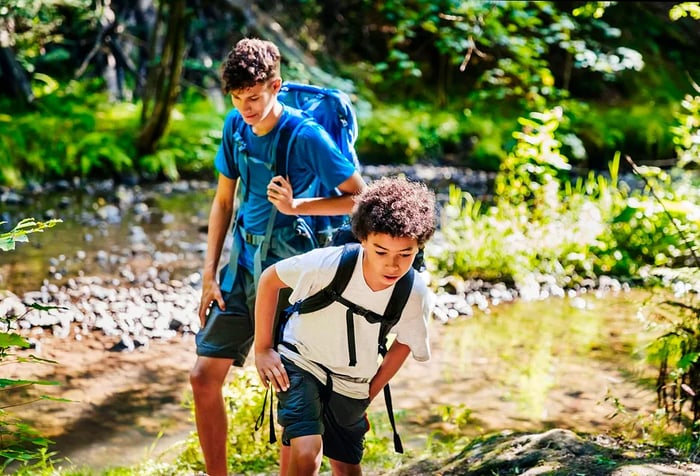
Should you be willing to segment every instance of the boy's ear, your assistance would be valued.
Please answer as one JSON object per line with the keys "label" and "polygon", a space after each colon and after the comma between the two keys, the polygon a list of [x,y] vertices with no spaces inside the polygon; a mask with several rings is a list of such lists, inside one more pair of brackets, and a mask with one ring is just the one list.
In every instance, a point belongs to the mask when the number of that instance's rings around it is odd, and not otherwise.
{"label": "boy's ear", "polygon": [[281,88],[282,83],[282,79],[280,78],[276,78],[271,83],[273,90],[274,93],[278,93]]}

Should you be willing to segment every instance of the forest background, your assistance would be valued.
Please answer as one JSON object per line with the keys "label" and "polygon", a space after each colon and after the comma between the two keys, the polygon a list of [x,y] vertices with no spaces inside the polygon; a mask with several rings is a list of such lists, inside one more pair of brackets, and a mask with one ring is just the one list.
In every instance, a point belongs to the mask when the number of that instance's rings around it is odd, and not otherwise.
{"label": "forest background", "polygon": [[[258,36],[275,41],[283,52],[285,79],[341,88],[352,96],[359,116],[358,156],[363,164],[419,164],[491,171],[497,175],[486,203],[454,187],[444,205],[440,247],[429,252],[431,268],[450,278],[503,281],[521,290],[535,280],[578,289],[609,275],[638,285],[684,287],[671,301],[671,319],[666,313],[668,334],[659,341],[653,356],[659,368],[659,402],[685,431],[673,444],[690,454],[698,450],[696,424],[700,416],[699,381],[700,338],[696,249],[700,219],[696,170],[700,154],[700,59],[697,55],[700,9],[696,3],[638,2],[315,1],[269,2],[173,0],[169,2],[131,1],[25,0],[0,3],[0,184],[3,198],[12,190],[32,192],[56,180],[72,187],[108,178],[125,185],[196,178],[214,180],[213,160],[230,103],[219,90],[218,66],[230,47],[243,36]],[[48,225],[31,221],[14,228],[0,211],[0,243],[3,251]],[[10,332],[0,332],[0,348],[5,350],[24,343]],[[9,439],[10,458],[35,457]],[[641,181],[624,181],[620,178],[632,169]],[[3,382],[5,387],[27,382]]]}
{"label": "forest background", "polygon": [[450,164],[484,170],[497,170],[514,145],[513,132],[519,129],[518,117],[555,107],[562,108],[556,138],[562,142],[562,152],[576,168],[605,170],[618,150],[642,163],[671,165],[678,156],[673,126],[678,123],[684,97],[691,93],[700,68],[696,48],[700,33],[697,21],[682,9],[671,19],[669,2],[440,2],[298,1],[293,2],[197,1],[146,2],[65,0],[45,1],[6,2],[0,11],[0,184],[13,187],[62,178],[122,177],[129,181],[213,175],[211,164],[229,102],[219,91],[218,67],[230,47],[242,36],[260,36],[275,41],[283,51],[285,79],[337,87],[351,94],[358,111],[360,130],[357,146],[362,163],[416,163]]}

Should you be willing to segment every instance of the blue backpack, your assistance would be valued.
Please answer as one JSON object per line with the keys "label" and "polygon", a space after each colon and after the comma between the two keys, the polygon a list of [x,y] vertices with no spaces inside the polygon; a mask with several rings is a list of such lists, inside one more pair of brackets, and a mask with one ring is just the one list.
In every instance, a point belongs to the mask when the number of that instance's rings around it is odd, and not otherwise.
{"label": "blue backpack", "polygon": [[[286,105],[303,111],[326,130],[344,155],[355,164],[356,168],[360,166],[354,146],[358,135],[358,128],[356,116],[352,103],[348,95],[340,90],[304,84],[284,82],[278,95],[279,101]],[[293,140],[293,134],[289,139],[288,146]]]}
{"label": "blue backpack", "polygon": [[[286,161],[290,154],[296,135],[306,120],[313,120],[322,126],[328,133],[344,156],[353,162],[356,169],[360,171],[360,165],[354,145],[358,135],[358,127],[356,115],[351,101],[348,95],[341,90],[291,82],[284,82],[277,97],[281,103],[300,110],[304,112],[305,119],[291,118],[284,123],[280,129],[276,151],[276,175],[286,175],[287,166]],[[331,233],[347,221],[347,216],[315,217],[316,224],[314,232],[329,238]],[[317,196],[332,196],[341,194],[336,189],[329,190],[321,185]]]}

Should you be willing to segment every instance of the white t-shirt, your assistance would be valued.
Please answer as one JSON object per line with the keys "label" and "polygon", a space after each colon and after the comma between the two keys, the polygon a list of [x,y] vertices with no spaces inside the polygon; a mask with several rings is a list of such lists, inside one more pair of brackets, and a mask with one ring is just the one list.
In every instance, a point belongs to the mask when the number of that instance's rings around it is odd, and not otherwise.
{"label": "white t-shirt", "polygon": [[[369,394],[369,382],[376,373],[379,365],[378,340],[380,328],[380,323],[369,323],[364,317],[355,315],[353,319],[357,364],[350,367],[346,321],[346,308],[342,303],[334,302],[327,307],[312,313],[291,316],[285,326],[282,341],[295,345],[297,353],[280,344],[278,351],[300,367],[312,373],[322,382],[326,382],[326,373],[316,363],[324,366],[334,374],[333,391],[354,398],[367,398]],[[277,273],[281,280],[294,290],[289,299],[291,303],[307,298],[327,286],[335,275],[343,251],[343,246],[319,248],[275,263]],[[413,356],[418,362],[430,359],[428,324],[434,300],[433,295],[421,277],[416,272],[412,290],[399,322],[392,328],[391,333],[396,335],[396,340],[410,347]],[[362,269],[363,250],[361,249],[351,278],[342,296],[351,302],[382,315],[394,289],[394,285],[381,291],[372,291],[365,282]]]}

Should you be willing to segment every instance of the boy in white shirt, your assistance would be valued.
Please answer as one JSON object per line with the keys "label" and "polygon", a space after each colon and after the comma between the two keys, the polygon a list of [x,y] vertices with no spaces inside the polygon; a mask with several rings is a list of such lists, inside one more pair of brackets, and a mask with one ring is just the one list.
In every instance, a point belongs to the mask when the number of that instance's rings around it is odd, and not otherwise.
{"label": "boy in white shirt", "polygon": [[[331,282],[339,265],[343,247],[326,247],[280,261],[266,269],[260,277],[255,306],[255,364],[265,387],[269,384],[279,393],[278,421],[284,427],[280,475],[317,475],[324,455],[329,458],[333,475],[360,475],[364,436],[370,427],[365,413],[370,402],[398,371],[410,353],[420,362],[430,359],[428,324],[432,303],[431,294],[424,281],[417,274],[400,320],[391,330],[397,335],[381,364],[378,358],[379,323],[370,323],[363,316],[355,315],[349,325],[346,319],[347,307],[337,301],[318,311],[291,315],[284,327],[279,347],[274,347],[273,328],[279,290],[288,287],[293,289],[289,302],[297,302],[315,294]],[[352,231],[362,245],[352,276],[341,297],[380,315],[384,313],[396,283],[411,269],[416,254],[432,236],[436,228],[435,195],[425,185],[402,178],[384,178],[373,182],[357,197],[352,216]]]}

